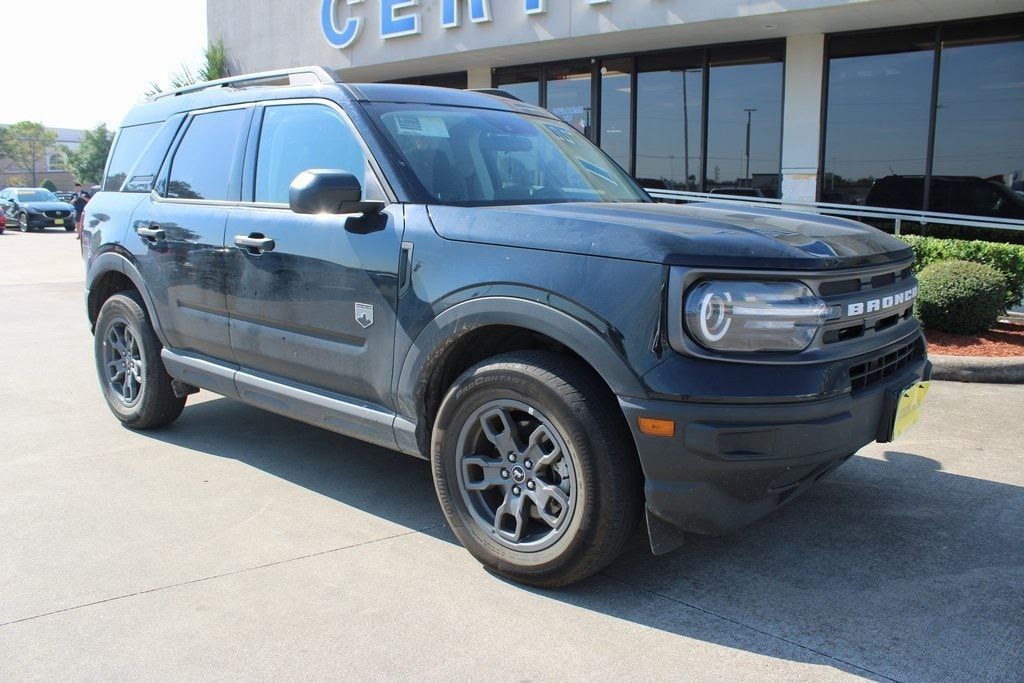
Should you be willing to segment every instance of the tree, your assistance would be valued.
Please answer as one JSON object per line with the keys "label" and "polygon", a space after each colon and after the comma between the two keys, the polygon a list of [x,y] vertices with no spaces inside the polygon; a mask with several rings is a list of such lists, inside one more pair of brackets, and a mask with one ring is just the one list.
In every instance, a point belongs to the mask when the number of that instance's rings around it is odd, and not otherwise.
{"label": "tree", "polygon": [[82,140],[77,149],[73,150],[64,147],[69,166],[78,181],[86,185],[100,184],[105,164],[113,139],[113,134],[103,122],[94,128],[85,132]]}
{"label": "tree", "polygon": [[[192,69],[187,64],[183,64],[180,70],[171,74],[169,81],[171,89],[182,88],[196,83],[220,79],[230,75],[230,65],[222,38],[215,41],[210,41],[203,52],[202,63],[197,72],[193,73]],[[146,92],[146,96],[152,96],[163,92],[163,88],[155,82],[150,82],[150,90]]]}
{"label": "tree", "polygon": [[21,121],[10,126],[0,132],[0,156],[9,159],[18,170],[26,173],[31,176],[33,187],[37,182],[37,167],[40,163],[45,161],[49,153],[56,143],[57,137],[56,133],[47,129],[43,124],[29,121]]}

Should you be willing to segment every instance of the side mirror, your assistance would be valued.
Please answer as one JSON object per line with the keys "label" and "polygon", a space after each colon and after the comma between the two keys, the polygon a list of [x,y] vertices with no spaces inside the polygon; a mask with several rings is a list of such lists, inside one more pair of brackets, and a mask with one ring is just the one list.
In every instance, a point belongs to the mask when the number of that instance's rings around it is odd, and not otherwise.
{"label": "side mirror", "polygon": [[364,201],[362,189],[359,180],[352,174],[336,170],[313,169],[302,172],[294,179],[289,188],[289,204],[292,211],[301,214],[330,214],[377,213],[386,205],[381,201]]}

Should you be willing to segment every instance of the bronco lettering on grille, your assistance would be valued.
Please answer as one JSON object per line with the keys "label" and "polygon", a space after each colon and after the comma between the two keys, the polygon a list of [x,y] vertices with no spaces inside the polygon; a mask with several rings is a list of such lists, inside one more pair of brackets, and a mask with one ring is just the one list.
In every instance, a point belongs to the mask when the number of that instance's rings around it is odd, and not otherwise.
{"label": "bronco lettering on grille", "polygon": [[911,303],[918,293],[918,286],[902,292],[880,298],[849,304],[847,306],[847,316],[856,316],[883,311],[899,306]]}

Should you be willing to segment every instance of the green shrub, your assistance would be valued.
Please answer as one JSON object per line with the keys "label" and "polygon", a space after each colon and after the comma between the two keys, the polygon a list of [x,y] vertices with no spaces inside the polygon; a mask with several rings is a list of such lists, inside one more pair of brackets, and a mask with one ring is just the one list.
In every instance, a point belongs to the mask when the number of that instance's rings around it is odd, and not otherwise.
{"label": "green shrub", "polygon": [[1006,286],[1005,278],[995,269],[984,264],[953,260],[933,263],[919,272],[919,291],[914,311],[925,327],[956,334],[975,334],[990,329],[1004,309]]}
{"label": "green shrub", "polygon": [[919,272],[930,265],[939,261],[960,260],[989,265],[1003,275],[1007,288],[1005,295],[1005,307],[1010,308],[1019,304],[1024,296],[1024,245],[1017,245],[976,240],[952,240],[907,235],[899,237],[913,249],[915,257],[915,271]]}

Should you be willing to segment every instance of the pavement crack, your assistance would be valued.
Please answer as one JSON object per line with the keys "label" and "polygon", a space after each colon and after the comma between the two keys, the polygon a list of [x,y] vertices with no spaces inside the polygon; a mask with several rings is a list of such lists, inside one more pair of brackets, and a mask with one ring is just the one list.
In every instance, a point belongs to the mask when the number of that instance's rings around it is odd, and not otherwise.
{"label": "pavement crack", "polygon": [[665,599],[677,604],[697,611],[712,617],[807,651],[873,676],[895,683],[899,683],[899,680],[807,645],[774,633],[769,632],[738,620],[660,592],[638,585],[621,578],[602,572],[601,576],[651,595]]}
{"label": "pavement crack", "polygon": [[93,606],[145,595],[170,589],[182,587],[245,573],[259,570],[357,548],[411,535],[419,534],[443,527],[443,523],[418,529],[414,529],[401,533],[317,552],[244,568],[218,574],[147,589],[72,606],[6,622],[0,624],[0,628],[24,622]]}

